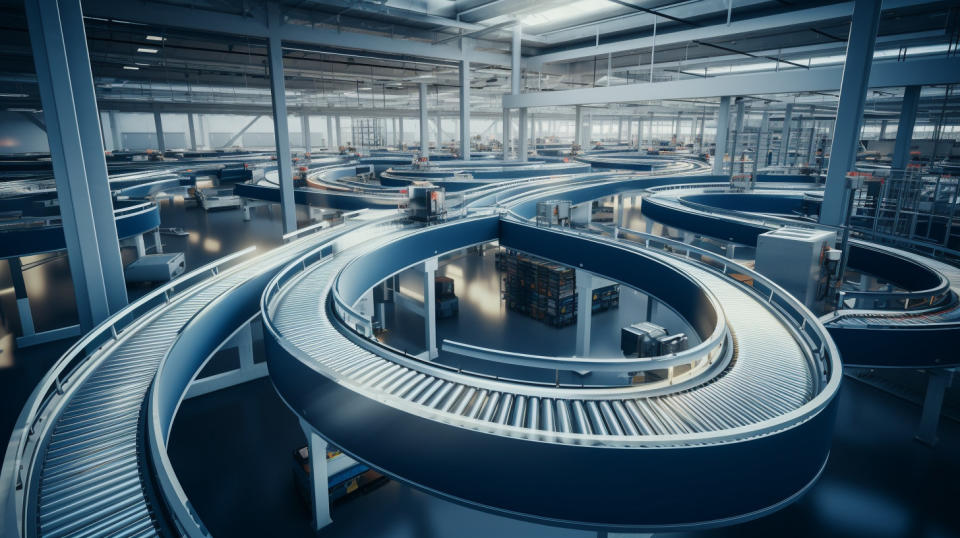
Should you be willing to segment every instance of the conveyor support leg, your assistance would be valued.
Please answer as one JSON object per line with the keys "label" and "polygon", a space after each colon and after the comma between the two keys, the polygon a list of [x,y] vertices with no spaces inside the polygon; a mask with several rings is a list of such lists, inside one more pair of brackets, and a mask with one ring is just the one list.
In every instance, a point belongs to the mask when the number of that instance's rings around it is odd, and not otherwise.
{"label": "conveyor support leg", "polygon": [[922,410],[922,414],[915,438],[928,446],[934,446],[938,440],[937,432],[940,415],[946,389],[950,387],[954,371],[953,369],[936,368],[928,371],[929,378]]}
{"label": "conveyor support leg", "polygon": [[436,331],[435,274],[438,267],[438,259],[434,257],[427,260],[423,263],[424,275],[424,310],[425,332],[426,352],[428,360],[432,360],[438,357],[438,352],[436,342]]}
{"label": "conveyor support leg", "polygon": [[327,442],[315,432],[311,425],[301,420],[301,426],[307,439],[310,465],[310,483],[312,511],[314,518],[314,529],[318,531],[332,523],[330,512],[329,493],[329,481],[327,465]]}
{"label": "conveyor support leg", "polygon": [[163,248],[161,234],[159,228],[158,228],[153,231],[155,254],[163,254]]}
{"label": "conveyor support leg", "polygon": [[576,273],[577,305],[577,319],[576,350],[575,355],[578,357],[585,357],[589,356],[590,350],[590,341],[592,314],[592,305],[593,279],[592,274],[577,268]]}
{"label": "conveyor support leg", "polygon": [[138,234],[140,235],[135,236],[135,244],[137,252],[137,257],[138,259],[145,256],[146,252],[144,236],[143,234]]}

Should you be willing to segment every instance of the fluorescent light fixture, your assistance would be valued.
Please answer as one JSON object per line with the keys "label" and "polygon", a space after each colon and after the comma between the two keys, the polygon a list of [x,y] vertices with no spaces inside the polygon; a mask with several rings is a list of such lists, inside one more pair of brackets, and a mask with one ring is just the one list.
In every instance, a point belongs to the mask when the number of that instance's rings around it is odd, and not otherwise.
{"label": "fluorescent light fixture", "polygon": [[159,50],[155,48],[141,47],[137,49],[137,52],[144,53],[155,54],[159,52]]}
{"label": "fluorescent light fixture", "polygon": [[368,91],[372,89],[371,87],[360,87],[359,90],[364,91]]}
{"label": "fluorescent light fixture", "polygon": [[20,93],[0,93],[0,98],[25,98],[30,96],[28,94]]}
{"label": "fluorescent light fixture", "polygon": [[40,110],[32,108],[21,108],[11,107],[13,108],[8,108],[5,110],[12,112],[24,112],[35,113],[40,112]]}
{"label": "fluorescent light fixture", "polygon": [[161,42],[166,40],[166,38],[161,36],[151,35],[146,35],[146,40],[150,41],[154,41]]}
{"label": "fluorescent light fixture", "polygon": [[140,66],[149,66],[152,64],[141,62],[135,62],[135,65]]}
{"label": "fluorescent light fixture", "polygon": [[139,67],[135,66],[131,66],[125,65],[123,67],[124,70],[132,70],[134,71],[139,70]]}

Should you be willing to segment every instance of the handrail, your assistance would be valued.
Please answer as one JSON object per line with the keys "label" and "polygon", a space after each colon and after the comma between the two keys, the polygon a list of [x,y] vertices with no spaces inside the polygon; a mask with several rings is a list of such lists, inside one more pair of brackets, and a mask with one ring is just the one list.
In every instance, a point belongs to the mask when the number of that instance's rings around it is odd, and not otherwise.
{"label": "handrail", "polygon": [[830,373],[828,357],[839,359],[839,353],[820,320],[795,298],[774,282],[763,275],[719,254],[675,240],[624,228],[617,227],[618,236],[622,233],[632,234],[643,238],[645,248],[650,248],[651,244],[661,243],[670,254],[677,255],[674,250],[685,251],[687,259],[692,254],[711,260],[721,268],[704,262],[703,266],[727,276],[734,272],[749,277],[752,283],[737,280],[741,285],[753,289],[773,310],[782,314],[781,318],[790,324],[799,334],[803,334],[814,344],[811,348],[818,360],[814,363],[822,375],[818,381],[823,382]]}
{"label": "handrail", "polygon": [[[925,290],[907,291],[868,291],[840,290],[839,308],[859,308],[860,301],[871,301],[874,309],[887,310],[899,310],[895,308],[877,308],[876,304],[889,302],[903,305],[902,310],[906,311],[941,305],[949,298],[951,290],[949,281],[938,271],[928,268],[938,276],[940,281],[937,286]],[[757,216],[744,212],[715,207],[677,197],[676,201],[682,205],[695,210],[707,213],[724,215],[743,220],[755,221],[762,226],[785,226],[836,231],[840,228],[831,226],[768,216]],[[889,255],[895,256],[910,261],[914,261],[894,252],[888,252]],[[855,303],[851,306],[846,306],[843,302],[849,299],[854,299]],[[869,244],[864,247],[871,248]]]}
{"label": "handrail", "polygon": [[598,371],[616,373],[624,373],[646,371],[691,363],[705,358],[709,364],[721,354],[724,334],[721,324],[717,324],[721,326],[720,339],[710,339],[684,351],[661,356],[637,358],[613,357],[569,357],[534,355],[484,347],[446,339],[442,340],[442,349],[452,353],[500,363],[553,370],[574,371]]}
{"label": "handrail", "polygon": [[[814,383],[819,390],[806,404],[776,417],[747,425],[709,432],[655,435],[625,435],[609,439],[584,433],[544,432],[539,436],[531,437],[531,432],[524,427],[497,424],[415,404],[395,396],[378,393],[377,398],[404,411],[451,425],[504,436],[526,439],[533,438],[547,442],[578,444],[588,442],[595,446],[633,446],[656,447],[690,446],[704,443],[715,444],[732,442],[766,435],[794,427],[811,419],[827,406],[836,394],[841,378],[841,366],[838,351],[819,320],[786,292],[771,282],[769,295],[779,299],[783,297],[784,303],[798,313],[802,320],[795,320],[783,310],[784,306],[768,300],[770,309],[790,321],[790,328],[799,327],[799,334],[805,335],[813,355],[819,360],[811,362],[816,375]],[[330,376],[335,374],[324,366],[317,364],[307,353],[290,343],[272,323],[271,305],[276,295],[293,276],[306,270],[301,260],[291,263],[271,281],[261,300],[261,309],[265,331],[292,359],[307,365],[319,375]],[[362,388],[350,379],[339,379],[348,389],[362,392]],[[756,282],[767,283],[765,278],[758,274]],[[490,378],[490,383],[510,381]],[[728,260],[732,268],[741,268],[733,262]],[[558,391],[552,386],[539,389]],[[630,387],[611,390],[620,391],[634,389]],[[703,254],[725,259],[709,252]],[[756,288],[757,293],[767,290]]]}
{"label": "handrail", "polygon": [[[220,266],[257,250],[255,245],[244,249],[212,261],[153,290],[109,317],[71,346],[57,361],[40,381],[28,399],[15,425],[4,457],[0,480],[0,513],[4,514],[3,519],[9,522],[16,522],[18,535],[22,535],[25,522],[21,520],[25,512],[16,499],[18,490],[28,483],[22,473],[31,474],[36,454],[29,458],[25,469],[23,460],[36,427],[42,418],[42,414],[57,396],[62,396],[81,368],[77,360],[87,358],[107,344],[115,342],[141,317],[133,314],[149,303],[152,310],[155,306],[150,303],[162,296],[165,304],[171,302],[176,288],[209,271],[213,277],[218,274]],[[100,338],[109,332],[109,338]],[[117,328],[125,320],[125,325]]]}

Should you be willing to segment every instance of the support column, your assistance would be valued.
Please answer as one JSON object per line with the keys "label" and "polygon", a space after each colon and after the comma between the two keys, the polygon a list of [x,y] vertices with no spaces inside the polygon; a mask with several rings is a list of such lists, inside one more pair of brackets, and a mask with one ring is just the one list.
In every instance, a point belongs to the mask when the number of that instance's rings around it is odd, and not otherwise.
{"label": "support column", "polygon": [[737,105],[736,112],[735,128],[733,134],[732,146],[730,160],[730,175],[732,176],[735,172],[737,154],[738,150],[739,134],[742,129],[744,116],[744,101],[742,97],[737,97],[736,102]]}
{"label": "support column", "polygon": [[81,330],[86,332],[128,303],[105,158],[99,118],[81,8],[79,0],[32,0],[25,3],[39,92],[44,110],[49,144],[72,280],[75,292]]}
{"label": "support column", "polygon": [[306,153],[310,153],[312,149],[310,127],[309,119],[309,115],[304,112],[301,116],[301,127],[303,143]]}
{"label": "support column", "polygon": [[289,134],[283,66],[282,45],[279,33],[282,19],[276,4],[270,3],[268,7],[268,24],[270,28],[268,42],[269,65],[274,128],[283,229],[284,235],[296,231],[297,226],[292,173],[291,154],[289,142]]}
{"label": "support column", "polygon": [[189,139],[190,149],[195,151],[197,150],[196,135],[195,127],[194,122],[194,117],[193,113],[188,113],[187,115],[189,135]]}
{"label": "support column", "polygon": [[154,243],[154,249],[156,254],[163,254],[163,247],[161,234],[159,228],[158,228],[153,231]]}
{"label": "support column", "polygon": [[528,112],[528,116],[530,127],[530,145],[536,153],[537,145],[537,121],[533,113]]}
{"label": "support column", "polygon": [[788,103],[786,106],[782,129],[778,160],[778,165],[783,166],[787,165],[788,153],[788,148],[790,139],[792,119],[793,103]]}
{"label": "support column", "polygon": [[879,133],[878,140],[882,141],[885,138],[886,132],[888,125],[888,120],[884,119],[885,120],[881,120],[880,129]]}
{"label": "support column", "polygon": [[576,344],[575,356],[580,357],[588,357],[590,353],[590,338],[591,334],[593,279],[592,274],[580,269],[576,269],[577,311]]}
{"label": "support column", "polygon": [[332,523],[329,499],[329,480],[327,462],[326,458],[328,446],[327,442],[320,436],[316,432],[310,424],[301,419],[300,424],[307,441],[310,466],[310,471],[309,475],[312,511],[314,518],[314,530],[318,531]]}
{"label": "support column", "polygon": [[619,145],[622,141],[623,129],[623,122],[622,118],[618,118],[617,144],[618,143]]}
{"label": "support column", "polygon": [[134,241],[137,253],[137,257],[138,259],[146,255],[145,239],[143,234],[135,235]]}
{"label": "support column", "polygon": [[113,146],[113,151],[117,151],[121,150],[121,138],[120,133],[117,126],[116,116],[116,112],[110,111],[108,114],[109,125],[111,133],[112,142]]}
{"label": "support column", "polygon": [[162,154],[166,152],[165,139],[163,129],[161,113],[159,111],[155,111],[154,114],[156,137],[157,137],[158,151]]}
{"label": "support column", "polygon": [[920,423],[916,435],[916,439],[930,446],[936,445],[938,439],[937,432],[944,397],[946,390],[951,385],[953,373],[952,369],[936,368],[928,370],[928,383],[925,395]]}
{"label": "support column", "polygon": [[427,360],[433,360],[438,357],[438,353],[436,341],[436,307],[435,284],[435,273],[438,267],[438,259],[434,257],[427,260],[423,263],[424,303],[424,317],[426,350]]}
{"label": "support column", "polygon": [[725,96],[720,98],[720,103],[717,120],[717,130],[715,142],[716,147],[712,173],[718,175],[722,175],[723,171],[723,158],[726,152],[730,110],[730,96]]}
{"label": "support column", "polygon": [[326,146],[328,150],[332,150],[336,149],[333,122],[333,118],[330,114],[326,116],[327,132],[327,139]]}
{"label": "support column", "polygon": [[509,159],[511,152],[510,153],[511,143],[511,111],[507,108],[503,108],[503,118],[502,123],[503,130],[502,153],[503,151],[502,159],[505,160]]}
{"label": "support column", "polygon": [[340,115],[334,115],[334,128],[336,144],[336,149],[340,146],[344,145],[344,141],[342,140],[341,119]]}
{"label": "support column", "polygon": [[427,109],[427,87],[426,83],[420,83],[419,88],[420,137],[420,153],[422,157],[429,157],[429,129]]}
{"label": "support column", "polygon": [[916,120],[921,90],[921,86],[910,86],[905,88],[896,136],[891,168],[894,170],[904,170],[909,161],[909,152],[912,140],[912,136]]}
{"label": "support column", "polygon": [[21,261],[19,257],[8,258],[9,271],[10,272],[20,321],[22,336],[30,336],[36,333],[24,279],[22,265]]}
{"label": "support column", "polygon": [[583,136],[583,107],[580,105],[576,105],[575,110],[575,129],[574,140],[575,144],[580,145],[582,149],[584,147]]}
{"label": "support column", "polygon": [[528,159],[529,140],[528,133],[528,129],[527,108],[520,108],[518,122],[519,126],[518,131],[519,146],[518,151],[518,160],[525,163]]}
{"label": "support column", "polygon": [[404,120],[402,116],[398,118],[397,143],[397,150],[401,149],[404,143],[404,126],[403,124]]}
{"label": "support column", "polygon": [[838,226],[844,224],[846,210],[844,202],[844,192],[846,188],[846,174],[854,164],[859,144],[859,135],[880,15],[881,4],[874,0],[855,0],[854,9],[843,72],[836,120],[820,220],[822,224]]}
{"label": "support column", "polygon": [[759,171],[761,159],[766,167],[767,165],[766,157],[769,146],[768,140],[769,136],[769,111],[763,110],[760,128],[758,132],[757,145],[754,162],[754,175]]}
{"label": "support column", "polygon": [[705,113],[701,114],[699,130],[698,141],[698,151],[702,154],[704,140],[705,124]]}
{"label": "support column", "polygon": [[461,159],[466,160],[470,160],[470,152],[471,148],[470,139],[470,61],[461,59],[459,72],[460,76],[460,137]]}
{"label": "support column", "polygon": [[644,152],[643,145],[643,120],[638,117],[637,124],[637,144],[638,152]]}
{"label": "support column", "polygon": [[205,147],[209,146],[206,134],[205,117],[203,114],[198,114],[197,119],[198,119],[199,135],[199,144],[201,147]]}

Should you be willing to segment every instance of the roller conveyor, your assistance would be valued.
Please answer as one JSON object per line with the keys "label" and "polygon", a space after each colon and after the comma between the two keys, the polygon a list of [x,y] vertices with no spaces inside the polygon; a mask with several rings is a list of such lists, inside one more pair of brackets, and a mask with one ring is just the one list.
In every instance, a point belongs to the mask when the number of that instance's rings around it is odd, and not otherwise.
{"label": "roller conveyor", "polygon": [[[389,408],[394,421],[430,422],[451,436],[450,429],[463,429],[492,443],[490,437],[507,439],[503,450],[518,449],[512,443],[536,439],[541,460],[551,467],[563,464],[552,459],[558,447],[605,446],[624,450],[625,457],[637,450],[721,446],[731,441],[768,436],[767,424],[805,413],[829,390],[805,339],[800,338],[760,298],[745,291],[739,283],[693,263],[662,254],[646,253],[692,277],[711,290],[728,312],[729,329],[733,336],[732,357],[704,379],[676,389],[650,393],[639,387],[585,388],[554,387],[471,374],[382,349],[349,331],[329,303],[339,273],[360,270],[350,264],[375,248],[342,251],[289,278],[276,293],[267,293],[264,305],[265,324],[269,329],[268,358],[275,385],[290,407],[353,457],[400,479],[461,502],[568,523],[576,521],[615,527],[659,527],[654,521],[637,522],[631,514],[620,514],[618,521],[594,520],[595,514],[562,513],[528,503],[506,502],[500,493],[476,494],[434,476],[438,473],[465,473],[463,464],[451,469],[435,458],[451,457],[422,447],[422,465],[438,467],[433,473],[409,465],[364,444],[354,444],[358,430],[374,428],[378,435],[393,439],[385,417],[366,407]],[[347,405],[365,420],[351,427],[325,407]],[[494,471],[474,461],[489,482],[500,483],[504,469]],[[379,246],[404,243],[406,231],[383,237]],[[528,479],[544,470],[529,460],[523,472]],[[440,442],[451,454],[468,448]],[[311,394],[327,394],[327,390],[346,394],[323,396],[315,403]],[[684,526],[681,521],[662,521],[661,527]],[[402,453],[403,440],[396,440],[395,451]]]}

